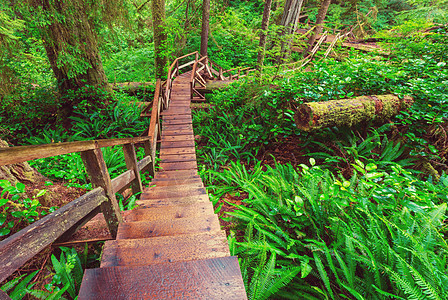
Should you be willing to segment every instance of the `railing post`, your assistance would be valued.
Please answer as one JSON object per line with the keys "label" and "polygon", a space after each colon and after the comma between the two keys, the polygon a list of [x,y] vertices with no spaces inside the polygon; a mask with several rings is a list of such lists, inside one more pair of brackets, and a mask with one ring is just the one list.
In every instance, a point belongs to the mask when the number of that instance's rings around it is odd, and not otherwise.
{"label": "railing post", "polygon": [[195,61],[197,62],[199,58],[199,55],[196,51],[195,56]]}
{"label": "railing post", "polygon": [[155,151],[152,150],[152,141],[148,141],[144,142],[144,147],[145,155],[151,157],[151,162],[148,166],[148,170],[150,175],[153,177],[155,176],[155,154],[154,156]]}
{"label": "railing post", "polygon": [[131,183],[133,195],[134,194],[142,193],[143,189],[141,179],[140,173],[139,171],[137,158],[136,156],[134,144],[124,144],[123,147],[124,156],[126,164],[127,169],[129,170],[133,169],[135,176],[135,178]]}
{"label": "railing post", "polygon": [[224,80],[223,75],[223,68],[221,67],[219,67],[219,78],[220,80]]}
{"label": "railing post", "polygon": [[122,221],[121,213],[114,193],[113,193],[111,181],[100,147],[95,149],[81,152],[81,157],[84,163],[86,170],[89,175],[93,187],[102,187],[106,193],[107,200],[101,204],[101,209],[112,237],[115,239],[117,234],[118,226]]}
{"label": "railing post", "polygon": [[180,75],[179,74],[179,60],[176,60],[176,76]]}

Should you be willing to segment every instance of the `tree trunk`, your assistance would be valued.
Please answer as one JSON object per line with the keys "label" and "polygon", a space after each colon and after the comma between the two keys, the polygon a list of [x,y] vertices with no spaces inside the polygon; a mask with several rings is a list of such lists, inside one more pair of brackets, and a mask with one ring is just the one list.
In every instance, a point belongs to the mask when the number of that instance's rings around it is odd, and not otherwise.
{"label": "tree trunk", "polygon": [[318,35],[322,32],[323,27],[323,23],[325,19],[328,9],[331,3],[331,0],[323,0],[320,7],[318,11],[318,14],[316,20],[315,27],[313,31],[313,33],[308,42],[308,47],[304,53],[305,58],[309,52],[313,49],[313,46],[316,40]]}
{"label": "tree trunk", "polygon": [[264,59],[265,53],[266,40],[267,36],[267,32],[269,24],[270,12],[271,10],[272,0],[266,0],[264,6],[263,16],[262,21],[260,35],[259,49],[257,63],[257,69],[261,71]]}
{"label": "tree trunk", "polygon": [[201,56],[207,56],[208,45],[209,27],[210,7],[210,0],[203,0],[202,24],[201,41],[201,47],[200,52]]}
{"label": "tree trunk", "polygon": [[[99,93],[96,97],[95,89],[100,88],[109,92],[112,92],[105,74],[98,48],[97,37],[94,27],[89,15],[91,8],[88,4],[83,4],[83,2],[72,3],[71,1],[63,0],[48,1],[30,0],[31,4],[35,9],[40,11],[48,19],[46,24],[39,28],[42,34],[43,42],[50,64],[58,83],[58,87],[61,94],[59,116],[59,120],[64,119],[72,113],[73,107],[85,97],[88,101],[94,103],[104,98],[103,93]],[[89,87],[93,87],[94,91],[89,91],[89,95],[83,93]]]}
{"label": "tree trunk", "polygon": [[283,63],[288,57],[290,52],[291,46],[293,40],[293,36],[297,28],[297,23],[299,19],[300,14],[303,2],[303,0],[286,0],[282,17],[281,24],[284,28],[283,36],[286,36],[286,40],[283,40],[281,46],[281,53],[278,63]]}
{"label": "tree trunk", "polygon": [[165,48],[164,45],[167,39],[167,35],[165,29],[165,0],[152,0],[153,29],[154,33],[154,38],[155,60],[155,75],[156,79],[160,78],[165,74],[164,70],[167,63],[167,57],[164,53]]}
{"label": "tree trunk", "polygon": [[[45,179],[39,172],[31,167],[27,162],[22,162],[24,163],[20,163],[9,165],[0,166],[0,180],[6,180],[10,182],[14,186],[19,182],[26,184],[34,184]],[[0,149],[2,148],[9,147],[7,142],[0,139]]]}
{"label": "tree trunk", "polygon": [[363,121],[369,121],[374,120],[379,121],[383,121],[397,114],[402,110],[408,108],[413,102],[412,97],[405,97],[401,99],[394,95],[379,95],[375,96],[362,96],[350,99],[334,100],[323,102],[315,102],[305,103],[299,106],[298,110],[295,115],[295,121],[298,128],[305,131],[309,131],[326,127],[339,126],[351,126]]}

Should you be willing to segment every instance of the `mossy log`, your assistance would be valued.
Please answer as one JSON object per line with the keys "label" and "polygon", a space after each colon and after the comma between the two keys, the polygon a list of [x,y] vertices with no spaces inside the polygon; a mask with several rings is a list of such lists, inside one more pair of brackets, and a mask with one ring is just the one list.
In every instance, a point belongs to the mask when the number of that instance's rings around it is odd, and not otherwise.
{"label": "mossy log", "polygon": [[309,131],[325,127],[340,126],[351,126],[359,123],[363,121],[371,121],[369,120],[381,121],[385,120],[399,113],[399,111],[406,109],[413,103],[412,97],[405,97],[401,99],[394,95],[388,95],[384,95],[362,96],[350,99],[334,100],[323,102],[315,102],[305,103],[299,106],[298,110],[295,115],[295,120],[298,128],[305,131]]}

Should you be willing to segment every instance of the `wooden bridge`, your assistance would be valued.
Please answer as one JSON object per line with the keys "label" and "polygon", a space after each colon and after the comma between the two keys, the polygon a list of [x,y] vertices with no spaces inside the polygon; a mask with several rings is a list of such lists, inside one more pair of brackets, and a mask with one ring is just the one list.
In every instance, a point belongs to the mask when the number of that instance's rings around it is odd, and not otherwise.
{"label": "wooden bridge", "polygon": [[[167,82],[157,81],[148,136],[128,139],[103,140],[18,147],[0,149],[0,166],[29,160],[76,152],[80,152],[90,178],[95,189],[6,239],[0,242],[0,282],[4,280],[28,260],[53,242],[66,240],[79,228],[98,213],[102,211],[114,240],[106,241],[103,251],[100,268],[86,270],[78,299],[247,299],[237,258],[230,255],[225,232],[221,230],[219,223],[197,170],[194,138],[190,105],[191,100],[205,100],[200,89],[205,87],[207,77],[222,80],[236,79],[242,76],[240,68],[225,71],[206,57],[201,57],[195,52],[176,59],[169,69]],[[101,148],[122,145],[128,170],[111,181],[102,155]],[[134,193],[142,193],[138,207],[122,218],[114,195],[130,187]],[[139,172],[147,170],[154,176],[149,187],[143,188]],[[143,144],[146,156],[137,162],[134,144]],[[160,164],[156,172],[156,148],[159,148]]]}

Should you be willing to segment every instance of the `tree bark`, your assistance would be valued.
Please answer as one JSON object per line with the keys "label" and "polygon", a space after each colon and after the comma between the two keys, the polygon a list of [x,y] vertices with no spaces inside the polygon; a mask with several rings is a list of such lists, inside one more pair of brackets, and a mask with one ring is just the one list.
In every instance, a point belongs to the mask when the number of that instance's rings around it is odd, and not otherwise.
{"label": "tree bark", "polygon": [[383,121],[395,115],[412,105],[413,101],[412,97],[405,97],[401,99],[394,95],[378,95],[376,96],[362,96],[350,99],[334,100],[323,102],[311,102],[300,105],[295,115],[295,121],[298,128],[305,131],[309,131],[326,127],[339,126],[351,126],[359,123],[363,121]]}
{"label": "tree bark", "polygon": [[272,2],[272,0],[266,0],[264,6],[260,35],[259,49],[257,62],[257,66],[258,70],[261,70],[262,68],[263,63],[265,55],[265,51],[267,35],[267,30],[268,30],[270,14]]}
{"label": "tree bark", "polygon": [[309,52],[313,49],[313,46],[316,40],[318,35],[321,34],[323,27],[323,23],[325,19],[328,9],[331,3],[331,0],[323,0],[320,7],[318,11],[318,14],[316,20],[315,27],[311,36],[308,42],[308,47],[304,53],[305,58]]}
{"label": "tree bark", "polygon": [[299,18],[303,2],[303,0],[286,0],[282,17],[281,24],[285,28],[283,34],[285,36],[287,36],[286,40],[282,41],[281,48],[281,54],[279,57],[279,63],[283,63],[289,55],[293,38],[293,35],[297,29],[297,25]]}
{"label": "tree bark", "polygon": [[[9,181],[12,185],[16,185],[19,182],[26,184],[34,184],[45,179],[43,175],[42,175],[36,170],[31,167],[27,162],[20,163],[0,166],[0,180],[5,180]],[[0,148],[10,147],[6,141],[0,139]]]}
{"label": "tree bark", "polygon": [[97,37],[92,20],[90,18],[89,14],[93,8],[81,1],[75,2],[64,0],[56,0],[52,1],[44,0],[30,0],[31,4],[33,8],[44,16],[48,18],[47,23],[39,28],[43,39],[43,44],[47,54],[50,64],[58,83],[58,88],[61,94],[59,115],[58,119],[64,119],[71,114],[74,106],[81,101],[82,96],[86,97],[88,101],[94,103],[103,98],[103,94],[99,93],[95,97],[95,90],[91,91],[88,96],[82,93],[87,87],[100,88],[109,92],[112,92],[103,68],[101,57],[98,48]]}
{"label": "tree bark", "polygon": [[155,75],[156,79],[161,78],[165,74],[164,70],[167,63],[167,57],[163,50],[165,50],[164,43],[166,44],[167,36],[165,29],[165,17],[166,19],[165,10],[165,0],[152,0],[153,29],[154,33],[155,64]]}
{"label": "tree bark", "polygon": [[201,41],[201,45],[200,52],[201,56],[207,56],[208,44],[208,38],[210,29],[209,28],[210,7],[210,0],[203,0],[202,24]]}

